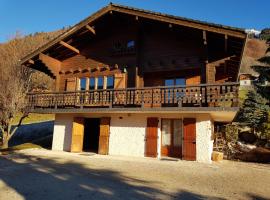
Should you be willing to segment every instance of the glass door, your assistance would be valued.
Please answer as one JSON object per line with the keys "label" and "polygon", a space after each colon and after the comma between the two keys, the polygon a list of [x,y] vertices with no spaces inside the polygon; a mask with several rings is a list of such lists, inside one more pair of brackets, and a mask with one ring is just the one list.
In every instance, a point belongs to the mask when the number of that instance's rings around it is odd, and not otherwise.
{"label": "glass door", "polygon": [[181,158],[182,156],[182,120],[180,119],[162,119],[161,132],[162,136],[161,141],[161,155],[164,156]]}
{"label": "glass door", "polygon": [[165,89],[165,93],[164,100],[165,104],[177,104],[179,100],[179,98],[182,98],[185,94],[182,89],[183,88],[179,88],[176,90],[172,87],[169,86],[185,86],[186,84],[186,79],[184,78],[171,78],[169,79],[165,79],[165,81],[164,83],[166,87],[170,87]]}

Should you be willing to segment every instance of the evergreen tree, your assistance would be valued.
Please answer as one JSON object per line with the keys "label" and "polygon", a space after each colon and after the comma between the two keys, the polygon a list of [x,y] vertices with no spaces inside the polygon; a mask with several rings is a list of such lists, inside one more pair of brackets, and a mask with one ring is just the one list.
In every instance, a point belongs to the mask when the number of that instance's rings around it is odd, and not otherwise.
{"label": "evergreen tree", "polygon": [[[257,61],[259,61],[263,64],[261,65],[251,67],[255,70],[255,71],[259,73],[259,75],[258,79],[255,83],[255,88],[256,86],[257,91],[260,95],[268,100],[268,104],[269,104],[270,98],[270,46],[269,46],[264,57],[261,58]],[[270,38],[268,41],[268,44],[270,44]]]}
{"label": "evergreen tree", "polygon": [[266,125],[267,127],[268,117],[268,112],[266,102],[266,100],[259,95],[259,94],[252,90],[248,92],[247,97],[244,102],[237,116],[237,121],[241,123],[239,124],[243,126],[248,126],[252,129],[254,134],[256,134],[260,133],[260,135],[264,135],[267,130]]}

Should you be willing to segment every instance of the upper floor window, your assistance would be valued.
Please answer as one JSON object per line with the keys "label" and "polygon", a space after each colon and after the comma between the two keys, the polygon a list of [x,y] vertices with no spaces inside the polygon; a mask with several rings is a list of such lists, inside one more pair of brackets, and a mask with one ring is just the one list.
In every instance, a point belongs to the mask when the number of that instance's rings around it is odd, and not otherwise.
{"label": "upper floor window", "polygon": [[105,81],[103,76],[98,76],[100,77],[89,77],[91,78],[84,77],[79,79],[78,85],[78,89],[82,90],[80,91],[88,90],[105,89],[113,89],[114,87],[114,76],[107,76],[106,81]]}
{"label": "upper floor window", "polygon": [[114,87],[114,77],[112,76],[108,76],[107,79],[107,89],[113,89]]}
{"label": "upper floor window", "polygon": [[103,84],[104,82],[103,77],[98,77],[98,82],[97,89],[103,89]]}
{"label": "upper floor window", "polygon": [[112,47],[112,51],[113,55],[117,55],[134,54],[135,52],[135,40],[130,40],[126,41],[125,40],[121,41],[117,41],[113,42]]}
{"label": "upper floor window", "polygon": [[90,90],[94,90],[95,88],[95,78],[93,77],[92,76],[89,80],[89,88]]}
{"label": "upper floor window", "polygon": [[173,78],[169,79],[165,79],[165,86],[169,86],[182,85],[186,85],[186,79],[184,78]]}
{"label": "upper floor window", "polygon": [[86,78],[81,78],[80,81],[80,90],[86,90]]}
{"label": "upper floor window", "polygon": [[131,40],[127,42],[127,47],[128,49],[136,47],[135,46],[135,41],[133,40]]}

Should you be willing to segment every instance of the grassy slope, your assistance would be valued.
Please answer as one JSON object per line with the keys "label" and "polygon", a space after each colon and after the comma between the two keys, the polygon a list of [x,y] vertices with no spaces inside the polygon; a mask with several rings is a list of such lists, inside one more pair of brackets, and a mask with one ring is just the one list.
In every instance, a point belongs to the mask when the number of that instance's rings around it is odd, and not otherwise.
{"label": "grassy slope", "polygon": [[8,149],[0,149],[0,154],[3,153],[1,154],[6,155],[15,151],[17,151],[27,149],[41,149],[42,147],[38,145],[30,143],[26,143],[19,145],[7,148]]}
{"label": "grassy slope", "polygon": [[[42,114],[30,113],[28,117],[23,120],[23,124],[28,124],[40,122],[49,121],[53,121],[55,119],[55,115],[53,114]],[[16,116],[14,120],[13,119],[13,124],[17,124],[19,122],[21,115],[19,114],[20,115]]]}

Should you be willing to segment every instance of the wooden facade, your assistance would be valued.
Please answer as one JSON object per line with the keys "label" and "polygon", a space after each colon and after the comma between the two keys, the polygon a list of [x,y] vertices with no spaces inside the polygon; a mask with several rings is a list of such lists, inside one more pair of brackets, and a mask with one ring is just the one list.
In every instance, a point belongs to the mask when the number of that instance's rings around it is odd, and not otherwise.
{"label": "wooden facade", "polygon": [[[56,79],[55,91],[59,92],[80,90],[80,79],[87,78],[84,90],[99,89],[106,89],[106,83],[107,77],[114,77],[114,83],[113,85],[115,89],[153,87],[166,86],[165,81],[172,78],[180,78],[185,80],[184,85],[207,84],[211,84],[237,81],[237,78],[246,35],[243,30],[191,20],[117,5],[111,4],[85,20],[76,25],[65,33],[31,54],[22,59],[22,64],[43,71]],[[98,87],[98,77],[102,77],[103,85]],[[89,80],[93,85],[93,77],[96,85],[93,88],[89,87]]]}
{"label": "wooden facade", "polygon": [[[97,150],[99,154],[109,154],[110,123],[110,113],[116,112],[145,111],[149,113],[173,111],[185,111],[197,113],[209,113],[213,111],[236,111],[238,107],[238,85],[237,80],[246,38],[244,30],[142,10],[113,4],[109,5],[77,24],[66,32],[22,59],[21,64],[34,69],[40,70],[55,79],[55,91],[34,93],[28,93],[27,99],[30,112],[59,113],[107,113],[108,115],[98,118],[99,124],[94,124],[91,130],[97,130]],[[155,157],[159,154],[158,149],[158,131],[161,127],[161,155],[182,158],[189,160],[196,160],[196,118],[169,119],[153,117],[148,117],[146,122],[145,149],[145,156]],[[79,152],[83,150],[84,140],[84,128],[90,129],[85,118],[75,116],[72,126],[71,152]]]}
{"label": "wooden facade", "polygon": [[[129,105],[147,107],[158,107],[182,105],[194,107],[198,106],[220,106],[218,102],[227,101],[232,102],[230,107],[237,107],[237,90],[238,84],[233,82],[237,81],[238,73],[246,36],[243,30],[191,20],[117,5],[111,4],[75,26],[49,43],[22,59],[22,64],[43,71],[56,79],[55,91],[51,93],[28,94],[29,104],[33,110],[40,107],[49,108],[54,107],[58,109],[66,107],[97,106]],[[223,87],[225,82],[233,83],[231,85]],[[179,93],[184,96],[179,98]],[[198,86],[201,84],[210,86]]]}

